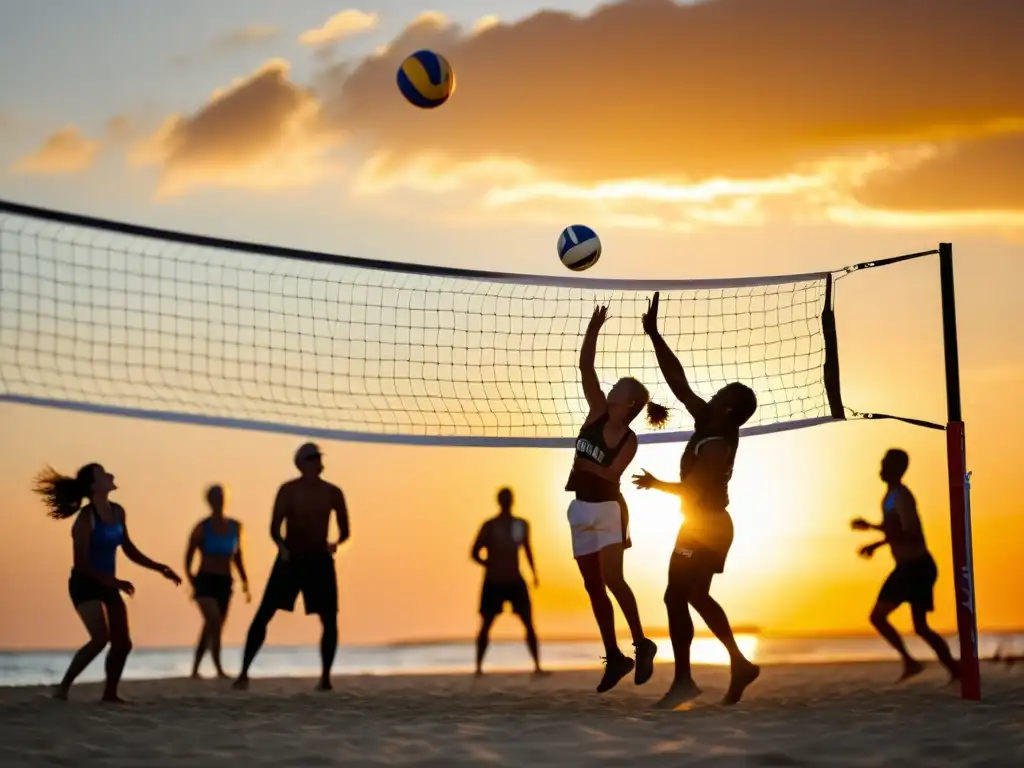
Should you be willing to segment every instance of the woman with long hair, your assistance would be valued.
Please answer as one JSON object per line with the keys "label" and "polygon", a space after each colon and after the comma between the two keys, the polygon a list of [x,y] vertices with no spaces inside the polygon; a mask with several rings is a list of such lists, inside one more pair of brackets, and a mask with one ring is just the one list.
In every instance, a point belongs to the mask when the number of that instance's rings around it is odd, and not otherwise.
{"label": "woman with long hair", "polygon": [[[206,499],[212,513],[196,525],[190,536],[185,559],[186,574],[193,588],[193,595],[203,617],[203,627],[196,647],[192,677],[199,678],[199,667],[208,649],[219,678],[228,678],[221,665],[221,637],[232,594],[233,583],[232,564],[237,569],[247,601],[251,600],[243,558],[241,522],[225,517],[224,512],[227,500],[227,491],[220,485],[213,485],[207,490]],[[192,563],[197,551],[201,553],[199,569],[193,576]]]}
{"label": "woman with long hair", "polygon": [[108,497],[117,487],[113,475],[97,462],[81,467],[74,477],[66,477],[47,467],[37,478],[34,489],[43,499],[49,517],[58,520],[75,519],[72,527],[73,565],[69,580],[69,595],[89,635],[89,641],[77,651],[55,693],[56,699],[67,700],[72,683],[109,643],[110,647],[106,659],[106,683],[102,698],[103,702],[120,703],[118,685],[132,646],[126,609],[121,593],[132,596],[136,590],[131,583],[116,577],[117,550],[122,549],[128,558],[144,568],[158,572],[177,586],[182,581],[172,569],[145,556],[130,539],[124,509]]}
{"label": "woman with long hair", "polygon": [[[606,669],[596,691],[608,691],[635,668],[635,684],[642,684],[651,678],[657,645],[644,635],[635,597],[623,574],[624,550],[631,546],[628,530],[628,510],[620,489],[621,476],[636,454],[638,441],[630,425],[646,406],[648,422],[653,426],[662,427],[669,417],[667,409],[650,401],[649,392],[641,382],[630,377],[620,379],[605,396],[594,368],[599,331],[607,318],[607,307],[599,305],[591,318],[584,337],[579,362],[582,386],[590,410],[576,440],[574,464],[565,490],[576,494],[568,510],[574,555],[588,594],[606,652]],[[613,607],[608,595],[610,590],[628,622],[635,650],[635,661],[621,652],[616,639]]]}

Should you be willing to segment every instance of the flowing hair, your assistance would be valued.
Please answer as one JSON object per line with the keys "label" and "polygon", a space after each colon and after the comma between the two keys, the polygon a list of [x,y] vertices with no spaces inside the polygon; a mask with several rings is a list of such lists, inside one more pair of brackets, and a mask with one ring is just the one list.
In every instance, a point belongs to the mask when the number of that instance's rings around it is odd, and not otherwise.
{"label": "flowing hair", "polygon": [[667,424],[670,414],[669,408],[651,400],[649,391],[643,383],[632,377],[626,377],[636,389],[638,395],[635,409],[630,415],[630,422],[646,407],[646,419],[649,425],[657,429],[663,428]]}
{"label": "flowing hair", "polygon": [[90,495],[95,471],[99,464],[91,463],[80,468],[75,477],[64,476],[48,466],[37,475],[33,487],[34,492],[41,496],[49,517],[56,520],[65,520],[77,514],[82,505],[82,500]]}

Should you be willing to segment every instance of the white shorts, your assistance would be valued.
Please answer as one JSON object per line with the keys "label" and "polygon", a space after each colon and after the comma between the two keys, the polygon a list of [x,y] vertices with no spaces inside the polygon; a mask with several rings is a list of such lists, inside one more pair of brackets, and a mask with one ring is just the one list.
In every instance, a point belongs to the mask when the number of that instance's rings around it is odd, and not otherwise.
{"label": "white shorts", "polygon": [[574,558],[596,553],[608,546],[623,543],[623,533],[622,512],[618,501],[588,502],[573,500],[569,506],[567,515],[570,526]]}

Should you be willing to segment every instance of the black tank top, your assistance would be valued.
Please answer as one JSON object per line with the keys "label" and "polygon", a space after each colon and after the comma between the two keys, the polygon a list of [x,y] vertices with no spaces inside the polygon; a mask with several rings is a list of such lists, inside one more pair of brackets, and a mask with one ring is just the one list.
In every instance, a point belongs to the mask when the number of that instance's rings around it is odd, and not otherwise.
{"label": "black tank top", "polygon": [[[682,454],[680,476],[683,481],[691,480],[699,490],[699,498],[698,505],[701,509],[710,511],[725,510],[729,505],[728,483],[731,478],[739,439],[739,429],[727,427],[702,427],[698,418],[694,433],[688,442]],[[724,468],[720,471],[713,471],[699,461],[701,448],[709,441],[724,440],[729,447],[729,458]]]}
{"label": "black tank top", "polygon": [[[579,432],[575,447],[574,465],[576,460],[590,462],[606,468],[612,464],[633,432],[629,428],[615,446],[606,445],[603,432],[608,420],[608,415],[606,411],[601,417],[586,425]],[[618,481],[610,481],[589,472],[572,470],[565,490],[575,492],[578,500],[590,502],[617,501],[621,498]]]}

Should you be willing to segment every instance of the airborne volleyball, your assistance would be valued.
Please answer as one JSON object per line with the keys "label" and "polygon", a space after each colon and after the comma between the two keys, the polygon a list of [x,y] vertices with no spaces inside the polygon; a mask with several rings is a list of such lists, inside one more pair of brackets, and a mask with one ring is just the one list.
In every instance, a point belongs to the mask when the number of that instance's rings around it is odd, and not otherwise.
{"label": "airborne volleyball", "polygon": [[593,229],[583,225],[572,225],[563,230],[558,240],[557,248],[559,257],[563,265],[574,271],[583,271],[594,265],[601,256],[602,247],[599,237]]}
{"label": "airborne volleyball", "polygon": [[441,106],[449,99],[455,88],[455,76],[448,61],[441,55],[429,50],[420,50],[407,57],[402,63],[397,74],[397,82],[400,91],[407,101],[417,107],[424,109],[431,109]]}

